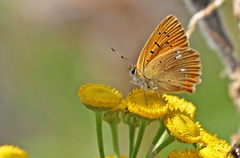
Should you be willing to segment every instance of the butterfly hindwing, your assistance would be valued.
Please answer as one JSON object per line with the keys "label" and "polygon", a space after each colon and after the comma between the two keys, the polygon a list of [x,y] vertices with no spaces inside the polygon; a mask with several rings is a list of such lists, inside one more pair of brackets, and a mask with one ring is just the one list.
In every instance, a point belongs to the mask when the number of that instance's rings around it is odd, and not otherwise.
{"label": "butterfly hindwing", "polygon": [[157,55],[162,54],[172,49],[177,48],[185,48],[189,47],[189,44],[186,35],[182,26],[178,19],[173,15],[169,15],[158,25],[143,48],[138,60],[136,66],[140,71],[144,73],[145,68]]}
{"label": "butterfly hindwing", "polygon": [[184,92],[193,93],[195,90],[195,85],[201,82],[200,78],[201,74],[201,64],[200,55],[196,50],[189,48],[176,48],[174,49],[169,51],[163,54],[159,54],[146,66],[145,71],[145,77],[149,79],[153,88],[159,90],[160,92],[173,93]]}

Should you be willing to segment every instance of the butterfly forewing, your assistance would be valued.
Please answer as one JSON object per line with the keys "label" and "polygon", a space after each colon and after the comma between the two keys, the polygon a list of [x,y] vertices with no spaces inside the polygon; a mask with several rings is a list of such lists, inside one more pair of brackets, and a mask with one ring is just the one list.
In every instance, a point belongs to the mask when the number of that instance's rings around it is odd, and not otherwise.
{"label": "butterfly forewing", "polygon": [[175,48],[175,49],[167,51],[167,52],[163,54],[159,54],[146,66],[145,71],[145,77],[149,79],[151,84],[152,89],[156,89],[161,92],[172,93],[184,92],[193,93],[195,90],[195,85],[201,82],[200,78],[201,74],[201,67],[200,55],[196,50],[189,48]]}
{"label": "butterfly forewing", "polygon": [[144,73],[145,69],[145,68],[157,55],[162,54],[166,52],[175,48],[185,48],[189,47],[189,44],[185,33],[183,28],[181,24],[178,20],[174,15],[168,15],[156,28],[143,48],[141,52],[136,66],[138,70],[139,70]]}

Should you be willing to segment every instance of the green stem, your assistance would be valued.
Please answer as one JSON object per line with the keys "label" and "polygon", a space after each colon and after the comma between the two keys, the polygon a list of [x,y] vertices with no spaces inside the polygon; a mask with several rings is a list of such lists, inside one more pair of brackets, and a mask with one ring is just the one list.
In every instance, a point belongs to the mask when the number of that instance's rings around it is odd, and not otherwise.
{"label": "green stem", "polygon": [[166,129],[166,128],[163,122],[160,120],[160,125],[156,135],[155,136],[152,142],[153,145],[157,145],[156,144]]}
{"label": "green stem", "polygon": [[97,135],[98,145],[99,150],[100,158],[105,158],[103,143],[102,130],[102,124],[103,112],[95,112],[96,122]]}
{"label": "green stem", "polygon": [[131,155],[133,150],[134,145],[134,141],[135,131],[136,127],[129,125],[129,158],[130,158]]}
{"label": "green stem", "polygon": [[[162,135],[166,129],[166,127],[160,118],[160,125],[156,134],[152,142],[152,144],[154,147],[159,140]],[[148,158],[149,157],[149,153],[150,155],[152,151],[148,151],[145,156],[145,158]]]}
{"label": "green stem", "polygon": [[138,152],[141,144],[142,140],[146,127],[148,123],[149,122],[145,120],[141,120],[140,123],[138,134],[135,146],[134,147],[133,151],[131,155],[131,158],[136,158]]}
{"label": "green stem", "polygon": [[[162,137],[165,138],[167,138],[161,143],[160,144],[156,149],[158,154],[162,149],[163,149],[170,144],[175,141],[175,138],[172,136],[168,134],[167,129],[162,136],[161,139],[162,140],[163,140]],[[159,142],[158,143],[159,145]]]}
{"label": "green stem", "polygon": [[118,137],[118,123],[111,123],[110,125],[112,133],[113,146],[114,150],[114,158],[120,158],[119,153],[119,146],[118,142],[119,144]]}

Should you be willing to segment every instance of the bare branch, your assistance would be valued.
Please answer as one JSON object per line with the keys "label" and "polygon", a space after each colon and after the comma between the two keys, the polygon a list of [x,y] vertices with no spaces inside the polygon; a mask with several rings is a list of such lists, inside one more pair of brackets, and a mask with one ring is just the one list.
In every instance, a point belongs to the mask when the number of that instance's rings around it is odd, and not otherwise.
{"label": "bare branch", "polygon": [[225,0],[215,0],[213,1],[205,8],[201,10],[194,14],[190,20],[188,27],[188,30],[186,32],[188,38],[190,38],[191,34],[193,33],[198,22],[200,20],[211,14],[214,10],[220,6]]}

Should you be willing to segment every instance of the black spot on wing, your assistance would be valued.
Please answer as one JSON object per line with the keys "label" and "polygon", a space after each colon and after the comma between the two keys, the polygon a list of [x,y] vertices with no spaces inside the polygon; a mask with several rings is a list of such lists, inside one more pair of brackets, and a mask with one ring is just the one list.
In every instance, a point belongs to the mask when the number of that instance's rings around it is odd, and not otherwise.
{"label": "black spot on wing", "polygon": [[155,46],[156,44],[159,48],[161,46],[156,42],[155,41]]}

